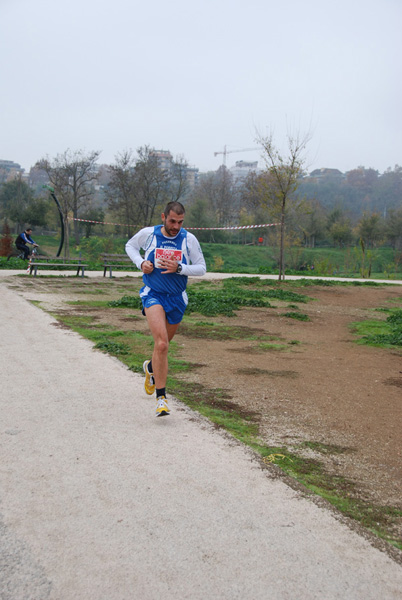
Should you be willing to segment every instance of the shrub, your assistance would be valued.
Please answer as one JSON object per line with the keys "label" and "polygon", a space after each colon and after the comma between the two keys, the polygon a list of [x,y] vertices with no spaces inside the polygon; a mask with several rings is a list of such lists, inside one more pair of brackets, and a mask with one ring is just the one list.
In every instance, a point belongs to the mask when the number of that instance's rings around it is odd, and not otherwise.
{"label": "shrub", "polygon": [[0,256],[7,256],[12,253],[13,247],[13,239],[10,234],[10,229],[8,225],[7,220],[4,221],[3,230],[3,236],[0,241]]}

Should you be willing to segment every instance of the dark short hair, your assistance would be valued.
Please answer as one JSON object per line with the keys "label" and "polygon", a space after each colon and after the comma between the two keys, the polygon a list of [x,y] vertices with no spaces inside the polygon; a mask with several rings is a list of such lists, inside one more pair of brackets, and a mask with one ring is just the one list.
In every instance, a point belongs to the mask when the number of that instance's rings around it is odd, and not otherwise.
{"label": "dark short hair", "polygon": [[166,206],[164,212],[165,217],[167,217],[170,212],[172,211],[179,215],[185,214],[185,209],[183,205],[180,202],[176,201],[170,201]]}

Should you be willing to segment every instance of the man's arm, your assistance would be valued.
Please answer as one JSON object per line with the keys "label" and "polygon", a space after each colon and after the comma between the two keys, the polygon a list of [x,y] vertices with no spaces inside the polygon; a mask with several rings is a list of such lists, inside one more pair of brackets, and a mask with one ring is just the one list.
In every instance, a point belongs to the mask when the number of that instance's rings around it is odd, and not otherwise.
{"label": "man's arm", "polygon": [[141,265],[144,261],[144,257],[140,253],[140,249],[143,248],[148,238],[153,232],[153,227],[144,228],[135,234],[126,244],[125,248],[126,252],[130,258],[140,271],[141,269]]}
{"label": "man's arm", "polygon": [[24,231],[21,235],[22,235],[24,242],[29,244],[34,245],[35,243],[33,239],[29,236],[28,237]]}
{"label": "man's arm", "polygon": [[197,239],[194,235],[187,231],[187,243],[189,252],[190,264],[182,264],[182,269],[181,274],[187,276],[203,276],[206,272],[206,265],[204,257],[199,243]]}

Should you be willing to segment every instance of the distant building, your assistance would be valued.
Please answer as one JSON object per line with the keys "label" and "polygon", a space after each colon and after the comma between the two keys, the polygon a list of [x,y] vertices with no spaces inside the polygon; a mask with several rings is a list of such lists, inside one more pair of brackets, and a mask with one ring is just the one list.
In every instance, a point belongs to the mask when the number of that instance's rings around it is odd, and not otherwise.
{"label": "distant building", "polygon": [[313,181],[318,182],[329,179],[334,180],[340,180],[345,178],[345,176],[340,170],[332,168],[322,168],[312,171],[309,176],[305,177],[305,180]]}
{"label": "distant building", "polygon": [[160,169],[170,171],[172,167],[173,161],[173,157],[169,151],[161,150],[154,150],[150,152],[150,156],[156,157],[158,161],[158,165]]}
{"label": "distant building", "polygon": [[190,188],[191,189],[192,189],[198,184],[199,178],[199,169],[195,167],[187,167],[186,170],[186,180]]}
{"label": "distant building", "polygon": [[252,161],[254,162],[241,160],[236,162],[234,166],[229,169],[229,170],[233,177],[235,184],[240,183],[246,179],[249,173],[253,172],[258,173],[258,161]]}
{"label": "distant building", "polygon": [[[150,156],[153,156],[157,158],[159,168],[166,171],[174,177],[177,172],[172,154],[168,151],[162,150],[154,150],[150,152]],[[182,174],[185,178],[189,188],[191,189],[198,183],[199,175],[199,169],[195,167],[190,167],[186,165],[183,165],[182,170]]]}
{"label": "distant building", "polygon": [[42,187],[49,184],[49,179],[47,174],[45,170],[39,169],[36,167],[31,167],[28,178],[28,183],[32,189],[36,190],[39,194],[42,190]]}
{"label": "distant building", "polygon": [[0,183],[4,183],[23,176],[24,170],[21,165],[12,161],[8,160],[0,160]]}

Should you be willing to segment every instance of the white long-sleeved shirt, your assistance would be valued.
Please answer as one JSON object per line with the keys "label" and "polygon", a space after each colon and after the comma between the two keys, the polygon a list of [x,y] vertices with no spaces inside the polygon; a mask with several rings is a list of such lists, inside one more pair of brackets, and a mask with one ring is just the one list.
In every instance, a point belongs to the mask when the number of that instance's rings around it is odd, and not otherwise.
{"label": "white long-sleeved shirt", "polygon": [[[125,248],[128,255],[139,270],[144,260],[150,260],[155,267],[152,273],[143,275],[144,283],[156,291],[167,293],[180,293],[185,289],[188,276],[203,276],[206,272],[205,260],[197,238],[191,233],[182,228],[174,238],[162,235],[162,225],[144,228],[134,235],[127,243]],[[166,252],[171,251],[176,253],[182,266],[181,274],[161,274],[162,270],[157,267],[155,257],[157,252]],[[144,256],[139,252],[144,249]]]}

